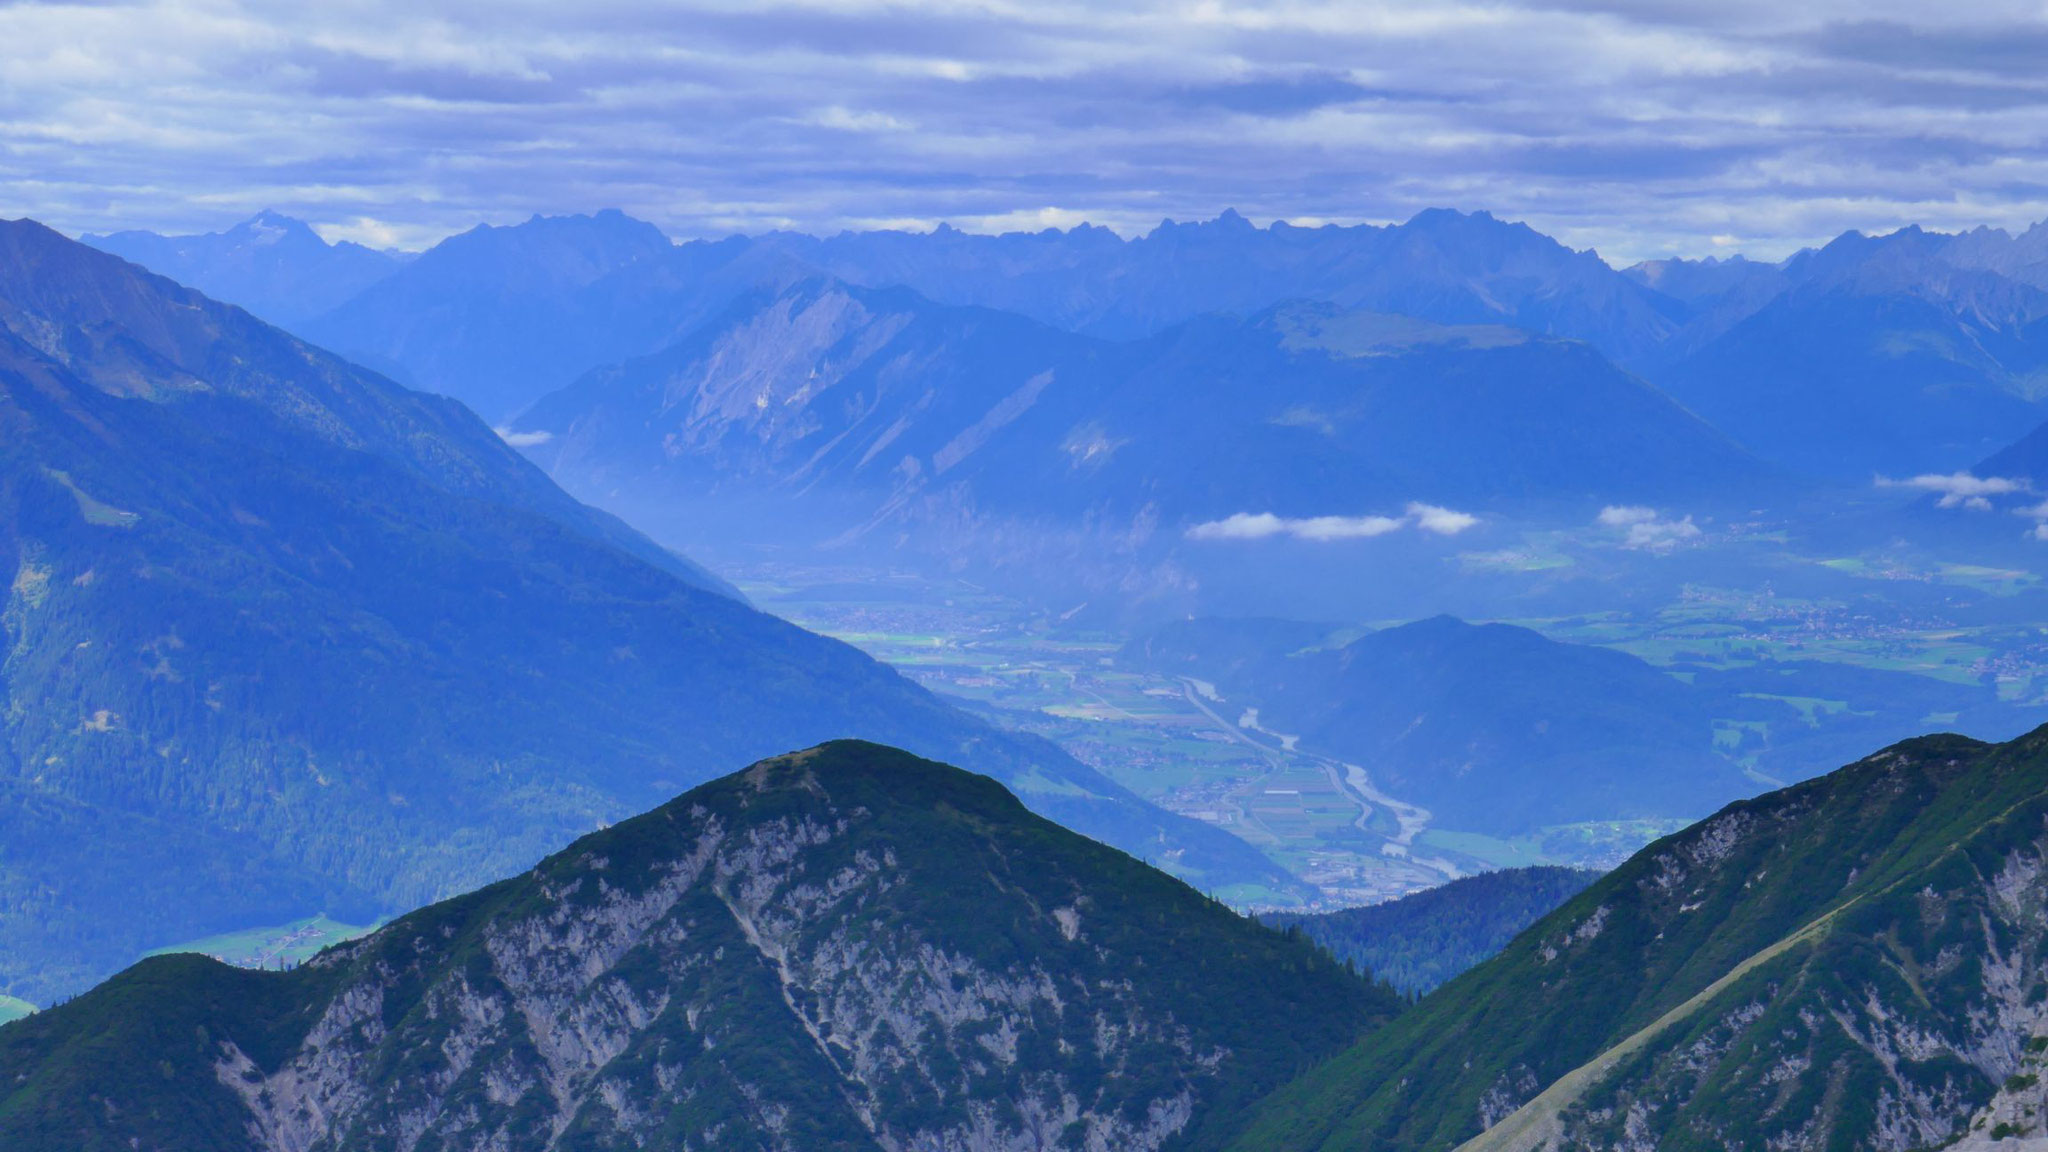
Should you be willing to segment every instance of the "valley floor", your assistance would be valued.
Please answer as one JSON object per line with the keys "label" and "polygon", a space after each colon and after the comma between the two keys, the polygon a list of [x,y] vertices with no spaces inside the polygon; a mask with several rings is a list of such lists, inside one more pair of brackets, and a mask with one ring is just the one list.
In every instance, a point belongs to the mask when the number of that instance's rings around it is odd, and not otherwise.
{"label": "valley floor", "polygon": [[[1548,827],[1512,840],[1440,827],[1426,809],[1378,791],[1367,768],[1303,750],[1293,736],[1262,728],[1257,711],[1226,698],[1204,681],[1119,667],[1115,654],[1130,637],[1110,629],[1075,625],[1006,596],[961,581],[936,583],[908,574],[763,563],[729,573],[760,606],[809,628],[856,645],[922,683],[1015,729],[1042,734],[1133,791],[1179,814],[1221,826],[1258,847],[1319,892],[1316,908],[1340,908],[1387,901],[1478,870],[1544,864],[1608,869],[1651,840],[1683,826],[1687,820],[1612,820]],[[1280,893],[1247,887],[1215,894],[1242,908],[1285,906]]]}

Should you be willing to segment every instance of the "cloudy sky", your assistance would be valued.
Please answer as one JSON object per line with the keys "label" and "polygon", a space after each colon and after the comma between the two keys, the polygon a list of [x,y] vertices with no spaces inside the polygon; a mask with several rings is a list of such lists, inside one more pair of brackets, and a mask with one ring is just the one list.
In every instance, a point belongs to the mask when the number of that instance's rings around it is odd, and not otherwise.
{"label": "cloudy sky", "polygon": [[1234,206],[1257,221],[1390,221],[1434,205],[1494,210],[1621,262],[1652,255],[1742,251],[1771,258],[1850,228],[2023,226],[2048,214],[2048,9],[2042,4],[1865,0],[1505,0],[1501,3],[984,2],[667,4],[608,0],[292,0],[0,3],[0,216],[33,215],[66,230],[215,230],[266,206],[308,218],[330,236],[415,247],[477,222],[617,206],[683,237],[768,228],[923,227],[942,219],[980,231],[1093,220],[1129,232]]}

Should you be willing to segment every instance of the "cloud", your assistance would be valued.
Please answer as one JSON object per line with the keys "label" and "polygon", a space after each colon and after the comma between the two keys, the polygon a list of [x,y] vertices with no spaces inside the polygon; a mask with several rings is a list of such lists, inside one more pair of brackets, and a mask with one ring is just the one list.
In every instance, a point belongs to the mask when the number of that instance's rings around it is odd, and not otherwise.
{"label": "cloud", "polygon": [[1697,539],[1704,534],[1689,515],[1675,520],[1663,516],[1658,510],[1645,506],[1624,505],[1604,507],[1595,518],[1600,526],[1623,529],[1622,547],[1652,551],[1668,551],[1683,543]]}
{"label": "cloud", "polygon": [[1411,502],[1403,516],[1368,515],[1355,517],[1327,516],[1292,519],[1269,513],[1238,513],[1222,519],[1198,524],[1186,531],[1187,538],[1199,541],[1259,540],[1282,535],[1315,543],[1374,538],[1412,527],[1439,535],[1456,535],[1480,523],[1476,516],[1433,505]]}
{"label": "cloud", "polygon": [[1981,478],[1961,471],[1949,475],[1925,474],[1902,480],[1878,477],[1876,483],[1879,488],[1903,488],[1940,494],[1936,505],[1941,508],[1963,508],[1988,512],[1993,506],[1990,497],[2028,491],[2030,486],[2026,480],[2000,477]]}
{"label": "cloud", "polygon": [[546,430],[522,432],[516,432],[504,427],[493,429],[506,444],[515,448],[531,447],[547,443],[553,438],[553,433]]}
{"label": "cloud", "polygon": [[2037,5],[1929,5],[1905,0],[1622,4],[1607,0],[1343,0],[911,5],[872,0],[538,4],[398,0],[98,0],[88,3],[0,3],[0,194],[16,212],[74,231],[215,231],[265,206],[361,234],[429,238],[492,222],[617,205],[682,237],[786,227],[828,232],[876,219],[999,223],[1041,212],[1135,231],[1236,206],[1253,219],[1396,220],[1429,206],[1485,207],[1616,259],[1708,251],[1737,234],[1752,255],[1773,257],[1851,228],[2017,226],[2048,215],[2048,168],[2037,65],[2048,31]]}
{"label": "cloud", "polygon": [[1316,541],[1329,541],[1375,537],[1399,530],[1406,525],[1405,519],[1379,516],[1349,517],[1325,516],[1283,522],[1286,532],[1301,539]]}
{"label": "cloud", "polygon": [[1474,526],[1479,522],[1477,517],[1443,507],[1420,503],[1412,503],[1407,507],[1408,514],[1422,530],[1441,535],[1456,535]]}

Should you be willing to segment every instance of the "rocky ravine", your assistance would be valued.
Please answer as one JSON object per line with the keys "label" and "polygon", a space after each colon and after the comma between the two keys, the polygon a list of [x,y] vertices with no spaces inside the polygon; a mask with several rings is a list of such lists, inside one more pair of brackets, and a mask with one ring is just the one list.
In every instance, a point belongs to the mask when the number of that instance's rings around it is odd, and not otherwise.
{"label": "rocky ravine", "polygon": [[[1259,928],[1140,863],[1034,817],[991,781],[875,746],[845,742],[763,763],[576,844],[527,875],[415,914],[290,973],[234,973],[184,957],[162,1018],[175,1106],[207,1103],[248,1147],[279,1152],[355,1149],[870,1149],[964,1152],[1065,1148],[1128,1152],[1199,1140],[1204,1124],[1352,1038],[1391,1005],[1306,945]],[[75,1108],[115,1146],[216,1148],[225,1132],[181,1134],[136,1093],[108,1052],[92,1048],[96,997],[119,1004],[124,981],[165,980],[154,961],[0,1039],[0,1145],[41,1148],[21,1118]],[[36,1086],[52,1069],[83,1062],[90,1073],[62,1092]],[[211,984],[265,980],[259,996],[215,995]],[[191,1035],[180,1026],[193,1002],[218,1002]]]}

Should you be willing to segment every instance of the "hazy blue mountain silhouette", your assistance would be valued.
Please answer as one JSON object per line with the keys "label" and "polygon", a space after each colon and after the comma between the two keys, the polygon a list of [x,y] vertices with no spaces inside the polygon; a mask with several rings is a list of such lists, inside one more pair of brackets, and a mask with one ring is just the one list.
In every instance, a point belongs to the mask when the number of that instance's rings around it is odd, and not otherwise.
{"label": "hazy blue mountain silhouette", "polygon": [[1156,809],[1043,741],[1005,734],[948,706],[862,653],[749,608],[714,578],[565,495],[458,403],[404,389],[216,302],[27,221],[0,226],[0,633],[0,988],[37,1000],[82,986],[148,947],[321,911],[367,917],[522,867],[568,837],[758,756],[796,744],[860,733],[945,755],[1005,780],[1041,812],[1221,887],[1240,879],[1286,888],[1286,876],[1238,839]]}
{"label": "hazy blue mountain silhouette", "polygon": [[168,236],[137,230],[81,237],[84,242],[205,292],[212,298],[244,308],[270,322],[291,328],[342,304],[406,264],[407,257],[348,242],[329,244],[302,221],[267,210],[219,234]]}
{"label": "hazy blue mountain silhouette", "polygon": [[835,504],[848,522],[982,515],[1130,525],[1143,518],[1173,529],[1242,512],[1308,517],[1403,509],[1412,501],[1495,507],[1541,502],[1591,503],[1724,496],[1766,483],[1764,470],[1719,434],[1587,345],[1498,326],[1449,326],[1314,303],[1285,305],[1243,320],[1211,315],[1137,342],[1108,342],[1063,332],[1009,312],[935,304],[906,289],[874,290],[818,278],[750,295],[663,352],[593,372],[540,402],[512,425],[538,461],[575,491],[659,498],[770,494]]}
{"label": "hazy blue mountain silhouette", "polygon": [[[1880,238],[1852,233],[1786,262],[1783,290],[1741,318],[1714,317],[1724,328],[1690,349],[1683,337],[1652,376],[1682,402],[1759,455],[1801,472],[1844,482],[1867,483],[1873,475],[1897,476],[1964,468],[2037,424],[2044,413],[2036,380],[2048,363],[2048,291],[1994,270],[1980,234],[1953,237],[1910,229]],[[2022,246],[2008,237],[2001,252]]]}
{"label": "hazy blue mountain silhouette", "polygon": [[297,329],[304,337],[424,388],[456,396],[489,420],[498,421],[592,364],[615,356],[608,330],[576,322],[578,292],[624,265],[669,254],[673,246],[657,228],[612,210],[588,216],[538,217],[509,228],[482,225],[436,245],[400,271]]}

